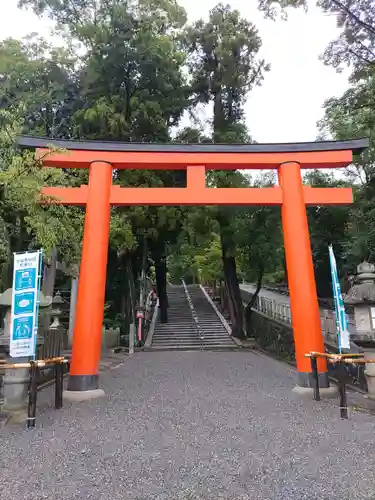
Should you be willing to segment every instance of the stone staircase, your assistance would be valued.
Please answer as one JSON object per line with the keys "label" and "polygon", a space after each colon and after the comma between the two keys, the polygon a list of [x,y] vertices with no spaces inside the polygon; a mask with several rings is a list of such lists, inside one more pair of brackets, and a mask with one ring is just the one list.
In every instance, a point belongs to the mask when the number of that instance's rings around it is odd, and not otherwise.
{"label": "stone staircase", "polygon": [[210,349],[233,349],[238,347],[237,345],[229,335],[223,324],[213,308],[207,299],[199,285],[190,285],[187,288],[197,315],[204,339],[204,347]]}
{"label": "stone staircase", "polygon": [[198,321],[201,327],[200,332],[193,317],[185,291],[184,286],[168,286],[168,293],[169,306],[168,311],[168,323],[162,324],[158,318],[153,335],[151,347],[147,350],[170,350],[181,351],[200,350],[231,349],[238,347],[229,336],[223,325],[202,291],[199,286],[189,286],[188,290],[198,317]]}

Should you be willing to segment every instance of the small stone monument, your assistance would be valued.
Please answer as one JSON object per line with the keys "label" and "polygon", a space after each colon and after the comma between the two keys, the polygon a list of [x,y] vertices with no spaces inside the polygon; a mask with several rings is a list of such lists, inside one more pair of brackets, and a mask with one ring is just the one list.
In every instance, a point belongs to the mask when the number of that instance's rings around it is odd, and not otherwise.
{"label": "small stone monument", "polygon": [[[4,405],[4,410],[16,410],[24,407],[27,399],[29,378],[29,369],[16,369],[14,370],[5,370],[3,387]],[[12,303],[12,296],[13,292],[12,288],[8,288],[4,293],[0,294],[0,307],[5,308],[4,327],[0,334],[0,348],[8,358],[9,355],[11,307]],[[41,291],[39,307],[44,308],[50,306],[53,298],[44,296]],[[24,362],[30,360],[27,358],[9,358],[9,362]],[[37,344],[41,343],[43,339],[37,338]]]}
{"label": "small stone monument", "polygon": [[49,328],[52,329],[58,329],[60,326],[60,318],[63,312],[63,304],[65,304],[65,302],[62,298],[60,292],[57,292],[52,301],[52,310],[51,312],[53,319],[52,323]]}
{"label": "small stone monument", "polygon": [[[355,332],[351,334],[351,341],[359,347],[364,353],[365,359],[375,359],[375,266],[367,262],[364,262],[357,266],[357,274],[350,289],[344,298],[344,304],[354,307],[355,327]],[[364,373],[366,377],[368,388],[368,394],[371,399],[375,399],[375,364],[366,364]]]}

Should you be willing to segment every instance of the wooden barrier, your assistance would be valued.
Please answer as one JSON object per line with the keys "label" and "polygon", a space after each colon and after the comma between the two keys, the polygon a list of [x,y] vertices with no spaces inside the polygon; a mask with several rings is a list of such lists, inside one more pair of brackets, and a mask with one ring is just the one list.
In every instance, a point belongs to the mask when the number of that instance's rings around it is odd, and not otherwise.
{"label": "wooden barrier", "polygon": [[348,419],[348,411],[346,385],[346,374],[345,365],[368,364],[375,363],[375,359],[365,360],[362,353],[338,354],[333,354],[317,352],[311,352],[304,355],[306,357],[311,359],[311,366],[314,382],[314,398],[316,401],[320,401],[319,374],[317,364],[317,358],[325,358],[328,363],[341,365],[344,370],[339,370],[338,383],[339,381],[340,409],[340,417],[343,419]]}
{"label": "wooden barrier", "polygon": [[0,367],[2,370],[13,369],[22,369],[29,368],[30,375],[29,386],[28,412],[27,423],[27,428],[34,428],[36,421],[36,414],[37,394],[38,390],[37,385],[37,379],[38,371],[49,367],[52,365],[55,369],[55,409],[61,409],[63,405],[63,378],[64,374],[63,370],[64,364],[68,364],[70,361],[62,357],[55,357],[46,359],[19,363],[9,363],[0,359]]}

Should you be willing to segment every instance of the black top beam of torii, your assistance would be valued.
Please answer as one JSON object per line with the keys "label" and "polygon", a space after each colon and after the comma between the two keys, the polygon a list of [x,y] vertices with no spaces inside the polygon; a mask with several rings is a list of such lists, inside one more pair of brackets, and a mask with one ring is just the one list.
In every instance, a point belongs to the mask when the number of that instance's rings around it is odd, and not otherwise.
{"label": "black top beam of torii", "polygon": [[292,153],[303,152],[346,151],[350,150],[355,154],[359,154],[369,147],[369,139],[365,138],[353,139],[341,141],[322,141],[287,143],[266,143],[244,144],[165,144],[150,143],[121,142],[74,140],[67,140],[29,136],[17,136],[17,143],[20,147],[29,149],[48,148],[52,146],[63,149],[70,150],[102,151],[109,152],[158,152],[191,153]]}

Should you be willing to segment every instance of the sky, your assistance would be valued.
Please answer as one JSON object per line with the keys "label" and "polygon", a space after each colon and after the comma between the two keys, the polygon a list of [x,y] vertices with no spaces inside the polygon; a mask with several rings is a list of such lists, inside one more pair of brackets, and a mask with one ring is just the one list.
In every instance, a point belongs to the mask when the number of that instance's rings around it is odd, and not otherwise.
{"label": "sky", "polygon": [[[271,71],[266,74],[262,86],[256,88],[251,92],[246,107],[246,120],[251,136],[258,142],[291,142],[314,141],[318,134],[316,123],[324,114],[322,106],[325,100],[334,96],[340,96],[347,88],[348,72],[338,73],[332,68],[324,66],[319,58],[330,41],[336,38],[338,34],[335,16],[323,14],[312,2],[307,13],[302,10],[291,10],[287,21],[276,21],[266,20],[256,7],[256,0],[228,0],[229,4],[257,26],[263,42],[260,54],[271,66]],[[0,40],[10,36],[20,38],[32,31],[48,37],[52,24],[47,20],[38,18],[30,12],[17,10],[17,0],[5,0],[0,18]],[[179,0],[180,4],[187,10],[190,21],[203,17],[207,18],[209,9],[218,3],[218,0]]]}

